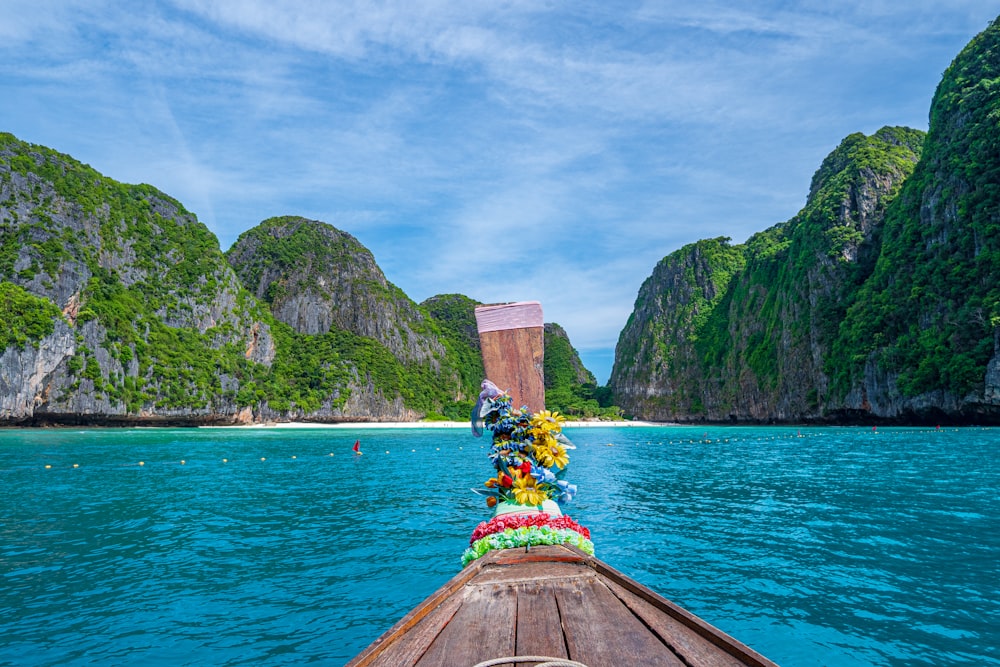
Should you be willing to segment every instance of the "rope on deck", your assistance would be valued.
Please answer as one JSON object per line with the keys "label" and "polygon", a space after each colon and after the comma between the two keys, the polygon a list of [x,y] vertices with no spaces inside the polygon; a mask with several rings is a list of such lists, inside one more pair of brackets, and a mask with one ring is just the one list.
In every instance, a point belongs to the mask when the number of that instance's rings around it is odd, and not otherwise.
{"label": "rope on deck", "polygon": [[564,658],[557,658],[542,656],[516,656],[512,657],[495,658],[478,663],[472,667],[492,667],[498,665],[513,663],[530,662],[534,662],[539,663],[534,667],[588,667],[585,664]]}

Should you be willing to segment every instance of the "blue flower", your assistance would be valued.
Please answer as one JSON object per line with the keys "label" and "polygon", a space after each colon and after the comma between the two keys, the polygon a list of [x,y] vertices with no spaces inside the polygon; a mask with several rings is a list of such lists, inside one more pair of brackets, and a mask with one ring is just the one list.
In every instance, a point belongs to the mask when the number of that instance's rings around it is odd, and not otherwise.
{"label": "blue flower", "polygon": [[540,483],[547,483],[551,484],[556,483],[556,475],[548,468],[532,463],[531,474]]}
{"label": "blue flower", "polygon": [[559,480],[555,482],[556,487],[560,490],[560,494],[556,500],[560,504],[566,503],[571,501],[577,492],[577,485],[569,483],[563,480]]}

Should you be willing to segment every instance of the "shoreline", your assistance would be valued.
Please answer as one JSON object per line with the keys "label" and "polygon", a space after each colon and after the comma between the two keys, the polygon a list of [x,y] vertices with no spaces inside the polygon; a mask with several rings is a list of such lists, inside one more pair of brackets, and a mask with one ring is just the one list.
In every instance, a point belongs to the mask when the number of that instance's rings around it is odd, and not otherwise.
{"label": "shoreline", "polygon": [[[278,429],[282,430],[293,429],[424,429],[443,428],[447,429],[470,428],[469,422],[438,421],[418,421],[416,422],[351,422],[329,423],[299,422],[284,422],[201,426],[197,428],[214,429]],[[671,426],[676,424],[648,422],[644,421],[568,421],[563,424],[563,429],[576,428],[591,428],[600,427],[617,428]]]}

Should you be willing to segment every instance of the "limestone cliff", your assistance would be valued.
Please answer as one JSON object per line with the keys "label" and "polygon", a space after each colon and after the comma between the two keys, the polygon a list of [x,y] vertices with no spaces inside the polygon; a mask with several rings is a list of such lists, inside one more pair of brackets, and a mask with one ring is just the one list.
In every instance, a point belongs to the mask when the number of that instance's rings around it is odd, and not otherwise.
{"label": "limestone cliff", "polygon": [[428,363],[437,371],[445,351],[427,315],[398,288],[386,279],[370,251],[350,235],[323,222],[290,216],[268,219],[243,234],[225,255],[243,283],[260,300],[268,304],[275,317],[302,334],[325,334],[335,327],[378,341],[403,362]]}
{"label": "limestone cliff", "polygon": [[[268,325],[259,319],[253,307],[242,299],[239,280],[221,257],[215,237],[176,201],[149,186],[128,186],[112,181],[67,156],[0,134],[0,284],[7,284],[8,307],[13,286],[61,311],[49,334],[12,347],[6,340],[0,359],[0,421],[77,421],[86,415],[116,423],[147,419],[230,420],[238,418],[239,408],[232,402],[238,364],[268,364],[274,353]],[[31,310],[12,313],[15,323],[31,317]]]}
{"label": "limestone cliff", "polygon": [[[332,240],[328,248],[316,243],[301,259],[308,273],[295,271],[278,255],[257,263],[264,274],[281,277],[264,286],[271,298],[281,287],[286,298],[277,312],[298,327],[298,331],[276,318],[246,289],[219,249],[216,237],[180,204],[152,187],[120,184],[65,155],[2,134],[0,144],[0,423],[149,424],[229,423],[293,419],[319,421],[362,420],[413,420],[465,396],[454,361],[448,356],[429,317],[385,280],[369,253],[350,238],[352,253],[340,264],[322,264],[321,253],[348,236],[318,222],[307,225]],[[321,294],[304,285],[310,277],[331,287]],[[254,261],[252,249],[244,245],[240,250]]]}
{"label": "limestone cliff", "polygon": [[859,413],[891,416],[924,415],[927,420],[952,418],[972,422],[1000,420],[997,377],[1000,312],[1000,130],[1000,21],[996,21],[961,52],[944,74],[931,105],[929,129],[921,160],[886,217],[880,252],[872,272],[847,310],[835,351],[843,362],[834,374],[837,397],[843,396],[846,409]]}
{"label": "limestone cliff", "polygon": [[211,232],[177,201],[150,186],[120,184],[67,156],[0,133],[0,424],[195,424],[285,420],[320,421],[407,421],[438,414],[464,420],[483,376],[472,311],[477,303],[460,295],[439,296],[420,307],[387,280],[369,251],[351,236],[324,223],[296,217],[272,218],[243,234],[225,258]]}
{"label": "limestone cliff", "polygon": [[869,137],[851,134],[823,163],[813,179],[806,205],[793,219],[751,237],[745,245],[729,246],[727,238],[698,242],[666,257],[641,288],[634,312],[620,338],[610,385],[624,411],[646,419],[689,421],[800,421],[1000,422],[1000,331],[1000,222],[1000,137],[995,120],[1000,111],[1000,27],[995,23],[969,45],[946,72],[932,104],[929,133],[886,127]]}
{"label": "limestone cliff", "polygon": [[668,421],[683,419],[690,415],[703,415],[702,365],[693,344],[709,325],[709,317],[727,292],[730,280],[746,266],[745,248],[729,246],[729,239],[721,237],[689,245],[664,258],[640,288],[633,312],[620,335],[614,365],[609,383],[618,405],[629,414],[640,415],[645,419]]}

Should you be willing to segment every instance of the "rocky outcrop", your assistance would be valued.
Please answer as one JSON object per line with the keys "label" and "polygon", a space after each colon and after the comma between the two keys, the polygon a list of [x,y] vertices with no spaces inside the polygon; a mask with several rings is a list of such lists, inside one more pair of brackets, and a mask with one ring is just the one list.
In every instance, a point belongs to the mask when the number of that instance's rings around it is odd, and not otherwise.
{"label": "rocky outcrop", "polygon": [[49,402],[55,385],[48,380],[54,372],[75,351],[75,341],[71,328],[65,321],[55,320],[53,333],[32,344],[21,347],[11,344],[0,356],[0,423],[19,423],[32,419],[35,409]]}
{"label": "rocky outcrop", "polygon": [[609,385],[615,393],[615,402],[629,414],[642,415],[644,419],[671,421],[702,414],[704,387],[702,383],[701,366],[693,343],[699,334],[710,325],[709,318],[727,291],[734,276],[745,267],[745,248],[729,246],[729,238],[720,237],[691,244],[664,258],[640,288],[633,312],[620,335]]}
{"label": "rocky outcrop", "polygon": [[[623,410],[641,418],[678,421],[819,422],[895,421],[900,422],[1000,422],[998,341],[1000,290],[994,277],[1000,272],[1000,193],[995,186],[1000,170],[1000,144],[993,120],[1000,111],[1000,89],[993,85],[1000,71],[1000,26],[993,24],[967,47],[945,74],[932,105],[929,134],[889,126],[869,137],[851,135],[828,157],[814,176],[805,208],[793,219],[752,237],[745,245],[730,247],[725,239],[699,242],[665,258],[642,287],[633,314],[619,340],[610,386]],[[703,257],[708,248],[733,261],[714,265]]]}
{"label": "rocky outcrop", "polygon": [[386,279],[369,250],[352,236],[325,223],[298,217],[270,218],[242,235],[225,255],[244,284],[262,301],[268,304],[274,316],[300,333],[316,335],[327,333],[333,328],[346,330],[378,341],[402,361],[429,364],[437,371],[445,351],[427,317],[404,293]]}
{"label": "rocky outcrop", "polygon": [[[92,169],[45,147],[29,145],[6,134],[0,136],[0,280],[55,305],[63,314],[55,322],[55,332],[19,348],[7,346],[0,357],[0,374],[7,380],[0,397],[3,419],[14,421],[76,421],[86,418],[140,420],[144,415],[180,413],[200,418],[229,419],[235,408],[227,403],[225,386],[236,380],[225,371],[207,379],[197,365],[206,362],[232,368],[240,350],[252,348],[253,362],[266,365],[273,356],[267,323],[260,321],[242,297],[238,279],[225,262],[211,233],[178,203],[150,186],[126,186],[105,178]],[[175,349],[177,335],[185,339],[186,355]]]}
{"label": "rocky outcrop", "polygon": [[0,424],[141,424],[158,425],[248,423],[259,421],[407,421],[438,413],[465,419],[483,376],[477,338],[447,313],[454,308],[470,319],[476,302],[459,295],[446,295],[419,307],[387,280],[369,251],[352,237],[322,222],[293,217],[271,218],[242,236],[225,259],[215,237],[182,205],[151,186],[124,186],[69,157],[0,133]]}

